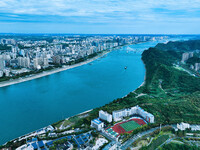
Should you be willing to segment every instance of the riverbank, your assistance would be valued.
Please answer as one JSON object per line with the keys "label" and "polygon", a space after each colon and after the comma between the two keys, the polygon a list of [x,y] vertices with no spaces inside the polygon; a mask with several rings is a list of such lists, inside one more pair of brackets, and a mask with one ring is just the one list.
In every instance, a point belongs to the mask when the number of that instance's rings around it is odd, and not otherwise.
{"label": "riverbank", "polygon": [[[42,81],[38,82],[29,82],[13,86],[10,88],[1,88],[5,91],[2,90],[2,94],[6,104],[9,99],[18,105],[11,105],[16,107],[11,109],[14,110],[17,108],[15,112],[26,112],[25,114],[19,115],[18,120],[22,120],[25,122],[30,122],[25,116],[30,116],[34,110],[36,112],[34,120],[31,118],[31,122],[36,122],[33,127],[33,124],[28,124],[24,127],[30,129],[25,131],[19,131],[22,133],[10,136],[13,137],[17,137],[21,134],[28,133],[32,130],[33,132],[43,126],[44,127],[52,123],[70,116],[74,116],[74,114],[77,114],[77,109],[80,112],[104,105],[111,100],[125,95],[131,91],[136,88],[143,82],[144,76],[144,71],[140,56],[139,54],[135,54],[131,55],[125,51],[127,50],[125,49],[118,51],[114,51],[106,57],[100,61],[96,61],[93,65],[85,65],[80,67],[80,69],[75,69],[67,71],[63,71],[62,73],[65,79],[61,78],[59,74],[51,76],[57,79],[52,78],[52,83],[58,83],[56,84],[52,84],[43,77],[44,83],[42,85]],[[34,102],[35,107],[32,109],[26,109],[25,111],[23,106],[21,109],[22,102],[30,103]],[[24,100],[14,101],[14,97],[22,98],[19,96],[26,92],[26,97],[24,97]],[[46,117],[42,120],[51,120],[45,123],[36,117],[42,114],[41,118]],[[2,141],[7,141],[9,140],[6,135],[3,135]],[[10,128],[8,129],[4,123],[2,128],[6,128],[9,130],[6,133],[13,131]],[[42,105],[43,112],[38,113],[38,107],[41,107]],[[122,86],[126,87],[126,90],[121,91]],[[15,96],[11,96],[14,94],[8,94],[9,91],[13,93],[14,90]],[[128,66],[128,70],[124,70],[124,66]],[[24,91],[19,90],[19,86],[24,88],[23,90]],[[25,88],[29,86],[30,83],[31,90]],[[136,69],[139,74],[135,73],[134,69]],[[120,82],[116,84],[116,78]],[[101,84],[105,79],[106,83]],[[2,105],[5,109],[8,106]],[[88,90],[93,91],[88,94]],[[20,122],[17,126],[22,126]],[[40,96],[34,96],[35,93]],[[108,91],[109,89],[109,93],[102,91]],[[144,47],[144,44],[139,46]],[[84,102],[79,100],[84,99]],[[84,103],[87,99],[87,104]],[[120,62],[120,66],[115,64],[119,64]],[[89,73],[91,75],[87,77]],[[133,76],[137,76],[134,79]],[[97,87],[96,85],[101,85]],[[93,102],[95,97],[95,102]],[[7,113],[7,110],[4,111]],[[147,45],[151,43],[147,43]],[[46,86],[48,83],[48,87]],[[57,117],[62,116],[64,117]]]}
{"label": "riverbank", "polygon": [[51,70],[45,71],[44,71],[41,73],[30,75],[26,77],[22,77],[17,79],[11,79],[7,81],[4,81],[0,82],[0,88],[3,87],[4,87],[20,83],[32,80],[46,76],[60,72],[70,69],[84,65],[89,63],[101,57],[102,57],[107,54],[113,50],[116,50],[121,48],[122,47],[135,44],[144,43],[146,42],[139,42],[137,43],[127,44],[125,45],[116,47],[111,49],[112,50],[107,51],[102,51],[104,52],[100,54],[83,62],[81,62],[76,64],[65,66],[63,64],[62,68],[57,68]]}
{"label": "riverbank", "polygon": [[12,85],[28,81],[39,78],[53,74],[64,71],[70,69],[84,65],[89,63],[101,57],[102,57],[112,51],[104,51],[104,52],[94,57],[83,62],[78,63],[73,65],[64,66],[61,68],[57,68],[47,71],[41,72],[43,73],[34,74],[34,75],[22,78],[20,78],[12,80],[0,82],[0,88],[3,87]]}

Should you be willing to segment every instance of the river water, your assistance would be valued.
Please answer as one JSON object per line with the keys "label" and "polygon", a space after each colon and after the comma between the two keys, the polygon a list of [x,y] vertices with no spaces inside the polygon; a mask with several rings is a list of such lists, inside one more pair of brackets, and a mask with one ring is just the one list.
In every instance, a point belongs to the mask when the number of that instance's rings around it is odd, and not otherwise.
{"label": "river water", "polygon": [[[141,60],[141,55],[142,51],[157,44],[157,42],[149,42],[126,46],[111,52],[104,57],[96,60],[91,63],[71,69],[34,80],[13,85],[6,87],[0,88],[0,145],[12,139],[40,128],[48,125],[65,118],[99,106],[101,106],[113,100],[124,96],[141,85],[144,80],[145,72],[144,64]],[[127,69],[123,68],[127,65]]]}

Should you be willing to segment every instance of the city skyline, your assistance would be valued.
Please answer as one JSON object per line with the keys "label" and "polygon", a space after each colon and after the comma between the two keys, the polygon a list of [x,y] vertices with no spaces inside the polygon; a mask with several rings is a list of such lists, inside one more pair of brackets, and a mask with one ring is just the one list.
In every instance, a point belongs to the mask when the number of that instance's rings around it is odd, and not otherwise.
{"label": "city skyline", "polygon": [[154,0],[144,1],[145,0],[139,1],[138,0],[132,1],[128,0],[124,1],[105,1],[107,0],[99,1],[94,0],[90,1],[85,1],[81,0],[77,1],[59,0],[55,1],[51,0],[49,1],[45,0],[37,1],[30,0],[26,1],[20,0],[2,0],[0,3],[0,33],[61,33],[84,34],[200,34],[198,31],[198,26],[200,22],[200,2],[196,0],[192,2],[188,0],[176,1],[167,0],[167,1],[162,0],[158,2]]}

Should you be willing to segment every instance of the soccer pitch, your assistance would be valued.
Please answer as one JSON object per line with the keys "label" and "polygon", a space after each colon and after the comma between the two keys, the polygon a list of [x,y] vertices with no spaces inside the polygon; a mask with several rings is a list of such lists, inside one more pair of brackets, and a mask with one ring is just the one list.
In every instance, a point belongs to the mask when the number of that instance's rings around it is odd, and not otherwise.
{"label": "soccer pitch", "polygon": [[127,132],[128,132],[137,128],[141,126],[140,125],[134,121],[130,121],[122,124],[119,125]]}

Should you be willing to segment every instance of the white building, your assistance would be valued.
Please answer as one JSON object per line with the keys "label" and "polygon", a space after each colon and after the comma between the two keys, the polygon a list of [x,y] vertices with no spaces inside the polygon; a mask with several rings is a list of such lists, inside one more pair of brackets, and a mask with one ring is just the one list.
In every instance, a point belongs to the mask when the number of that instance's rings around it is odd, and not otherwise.
{"label": "white building", "polygon": [[128,109],[126,109],[115,111],[112,112],[113,117],[114,121],[119,121],[123,119],[123,117],[126,117],[132,115],[139,115],[144,118],[147,122],[152,123],[154,123],[154,116],[152,114],[145,111],[141,108],[138,106],[134,106],[136,107],[132,107]]}
{"label": "white building", "polygon": [[0,57],[0,70],[6,69],[5,68],[5,62],[2,57],[1,59]]}
{"label": "white building", "polygon": [[154,116],[152,114],[145,111],[143,109],[138,106],[136,106],[137,108],[137,114],[143,117],[146,121],[150,123],[154,123]]}
{"label": "white building", "polygon": [[7,69],[2,70],[4,71],[6,77],[8,77],[10,75],[10,71],[11,70]]}
{"label": "white building", "polygon": [[136,106],[129,109],[126,109],[115,111],[112,112],[113,117],[114,121],[119,121],[123,119],[123,117],[129,116],[134,114],[138,114],[137,110],[138,112],[138,106]]}
{"label": "white building", "polygon": [[0,70],[0,77],[3,77],[3,71]]}
{"label": "white building", "polygon": [[190,125],[191,130],[194,131],[200,131],[200,125]]}
{"label": "white building", "polygon": [[30,58],[28,57],[18,57],[18,65],[21,67],[29,68],[30,66]]}
{"label": "white building", "polygon": [[49,65],[48,60],[48,58],[44,58],[44,62],[43,60],[44,64],[45,67]]}
{"label": "white building", "polygon": [[126,113],[126,109],[123,110],[113,111],[112,114],[114,121],[119,121],[123,119],[123,117],[127,116]]}
{"label": "white building", "polygon": [[184,130],[190,128],[190,124],[181,122],[180,124],[177,124],[177,128],[181,130]]}
{"label": "white building", "polygon": [[91,122],[91,127],[93,127],[97,129],[99,132],[102,128],[103,130],[104,124],[103,122],[98,119],[100,118],[95,118],[97,119],[93,119]]}
{"label": "white building", "polygon": [[108,113],[103,111],[104,110],[100,110],[99,113],[99,117],[100,119],[108,121],[108,122],[112,122],[112,115]]}
{"label": "white building", "polygon": [[38,63],[38,58],[34,58],[33,60],[35,70],[39,64]]}

